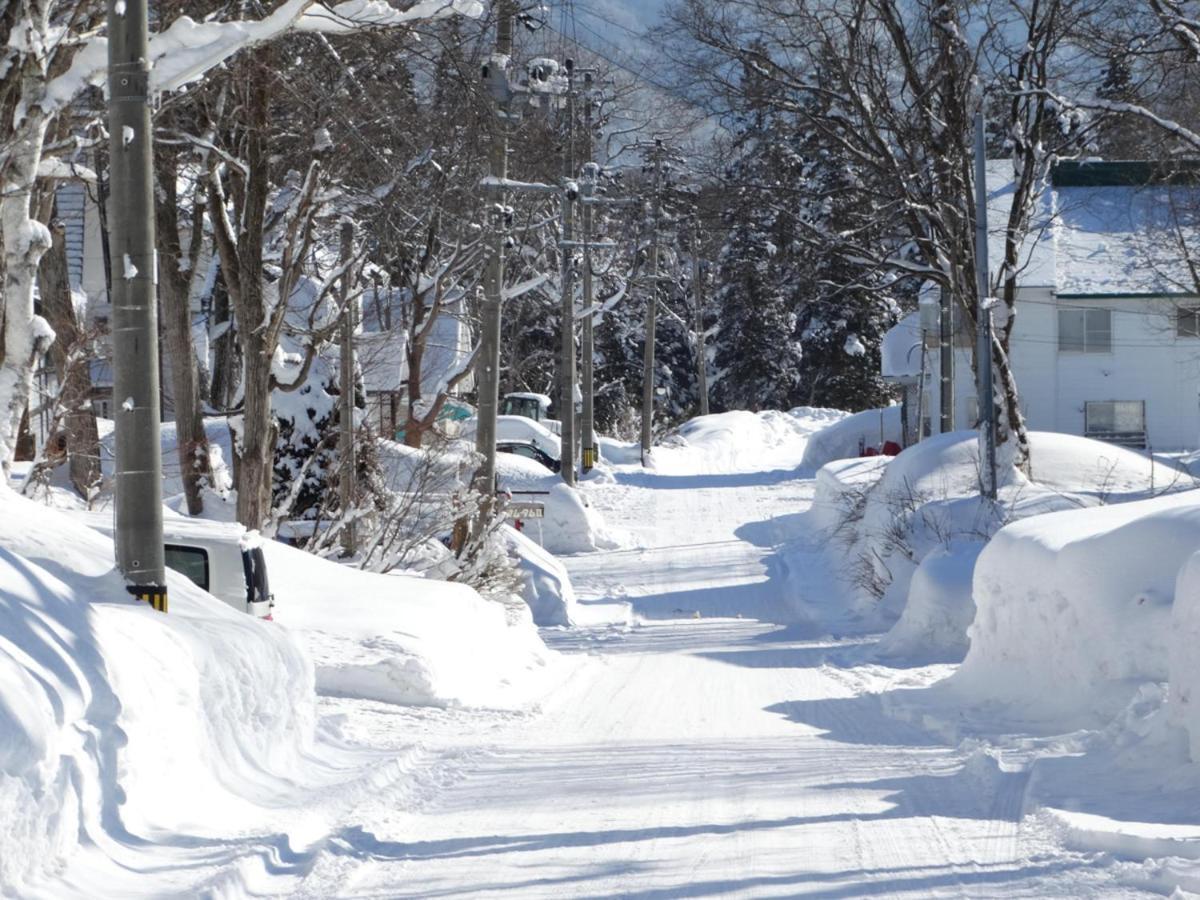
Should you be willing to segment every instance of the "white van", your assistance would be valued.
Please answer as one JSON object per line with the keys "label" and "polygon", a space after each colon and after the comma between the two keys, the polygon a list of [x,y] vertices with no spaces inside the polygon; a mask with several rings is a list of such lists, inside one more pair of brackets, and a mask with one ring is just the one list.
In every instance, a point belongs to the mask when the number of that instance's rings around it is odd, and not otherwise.
{"label": "white van", "polygon": [[[265,560],[261,545],[262,539],[239,524],[215,522],[207,520],[166,517],[163,523],[165,562],[167,567],[183,575],[200,587],[232,607],[260,618],[271,619],[274,599],[270,592]],[[111,513],[81,513],[86,524],[110,537],[114,534],[114,525]]]}

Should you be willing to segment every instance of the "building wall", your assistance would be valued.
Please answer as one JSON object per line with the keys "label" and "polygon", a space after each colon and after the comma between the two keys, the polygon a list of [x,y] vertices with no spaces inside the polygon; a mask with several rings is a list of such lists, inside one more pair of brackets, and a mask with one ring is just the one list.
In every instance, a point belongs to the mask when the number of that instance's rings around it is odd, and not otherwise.
{"label": "building wall", "polygon": [[[1021,289],[1011,351],[1024,413],[1031,429],[1084,435],[1084,411],[1087,401],[1145,401],[1147,443],[1156,451],[1200,448],[1200,337],[1177,337],[1174,300],[1148,298],[1058,299],[1049,288]],[[1103,308],[1111,311],[1111,344],[1109,352],[1095,353],[1059,351],[1059,308]],[[970,352],[956,352],[956,429],[973,427],[975,389]],[[928,398],[932,415],[932,431],[937,432],[938,384],[936,377],[928,379]],[[937,351],[931,349],[929,363],[936,375]],[[1180,301],[1184,306],[1200,306],[1200,299]]]}

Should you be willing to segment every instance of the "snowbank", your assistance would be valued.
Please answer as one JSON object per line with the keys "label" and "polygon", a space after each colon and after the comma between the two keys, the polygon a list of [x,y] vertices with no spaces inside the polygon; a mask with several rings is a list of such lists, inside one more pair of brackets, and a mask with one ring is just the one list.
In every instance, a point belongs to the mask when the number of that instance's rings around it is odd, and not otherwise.
{"label": "snowbank", "polygon": [[524,581],[522,595],[529,607],[535,624],[542,627],[565,626],[571,625],[576,602],[574,590],[566,570],[558,560],[523,533],[506,525],[502,532],[510,550],[518,559]]}
{"label": "snowbank", "polygon": [[1169,674],[1168,717],[1172,723],[1183,728],[1188,733],[1190,758],[1194,762],[1200,762],[1200,653],[1196,652],[1200,644],[1200,551],[1189,556],[1179,571],[1175,586],[1175,598],[1167,641]]}
{"label": "snowbank", "polygon": [[901,406],[893,406],[888,408],[864,411],[839,420],[818,431],[809,438],[803,456],[802,465],[815,470],[832,461],[860,456],[864,447],[881,448],[884,443],[890,441],[902,444]]}
{"label": "snowbank", "polygon": [[164,615],[132,600],[114,569],[112,542],[69,517],[0,489],[0,822],[0,892],[20,893],[21,883],[53,868],[83,841],[102,849],[126,831],[136,835],[159,831],[195,833],[236,820],[244,828],[265,827],[275,813],[262,800],[307,771],[315,717],[312,664],[281,628],[232,610],[172,572],[169,577],[170,614]]}
{"label": "snowbank", "polygon": [[[1089,727],[1115,716],[1145,681],[1167,681],[1176,575],[1200,545],[1200,494],[1189,492],[1140,502],[1040,516],[1010,525],[998,533],[980,556],[975,570],[973,590],[978,613],[970,630],[971,647],[963,663],[946,685],[969,704],[996,703],[1019,709],[1020,717],[1060,728]],[[1184,608],[1174,624],[1186,630],[1192,626],[1192,609]],[[1182,699],[1189,670],[1175,694]]]}
{"label": "snowbank", "polygon": [[[1003,473],[998,502],[993,505],[979,498],[979,450],[977,432],[965,431],[929,437],[891,459],[872,457],[831,462],[818,470],[812,521],[835,539],[834,549],[842,554],[841,567],[853,590],[850,604],[857,615],[894,632],[880,644],[880,652],[891,659],[905,658],[912,662],[958,659],[966,649],[965,627],[971,620],[970,572],[983,544],[1005,524],[1047,513],[1144,498],[1153,490],[1177,490],[1192,483],[1189,475],[1130,450],[1074,436],[1051,433],[1031,433],[1033,482],[1014,471]],[[914,577],[934,552],[919,580]]]}
{"label": "snowbank", "polygon": [[733,473],[797,467],[812,437],[846,414],[839,411],[801,407],[786,412],[769,410],[757,413],[739,410],[694,418],[681,426],[660,445],[654,447],[649,460],[652,469],[673,475]]}
{"label": "snowbank", "polygon": [[980,542],[953,540],[947,546],[934,549],[923,558],[912,577],[906,603],[899,619],[877,646],[880,658],[903,660],[910,663],[956,662],[962,659],[969,646],[967,631],[975,617],[976,609],[972,597],[972,581],[976,562],[985,545]]}
{"label": "snowbank", "polygon": [[551,487],[548,495],[541,498],[545,504],[545,517],[542,521],[540,536],[543,546],[553,554],[568,554],[590,552],[601,549],[616,549],[624,545],[625,539],[620,533],[608,527],[600,514],[590,503],[586,495],[578,489],[570,487],[560,481]]}
{"label": "snowbank", "polygon": [[316,663],[316,686],[323,693],[408,705],[504,708],[519,708],[547,686],[548,664],[556,658],[542,643],[527,611],[509,620],[512,608],[485,600],[469,586],[403,575],[381,575],[343,566],[275,542],[263,545],[276,598],[275,619],[296,632]]}

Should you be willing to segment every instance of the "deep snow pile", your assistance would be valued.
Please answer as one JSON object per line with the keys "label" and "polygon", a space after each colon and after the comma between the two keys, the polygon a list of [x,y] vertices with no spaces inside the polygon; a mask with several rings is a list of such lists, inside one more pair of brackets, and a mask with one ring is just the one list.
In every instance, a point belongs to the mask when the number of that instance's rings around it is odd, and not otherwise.
{"label": "deep snow pile", "polygon": [[995,506],[978,498],[979,449],[976,432],[957,432],[928,438],[890,460],[874,457],[833,462],[819,470],[812,519],[830,535],[851,593],[851,605],[860,617],[890,631],[877,648],[882,657],[921,661],[960,659],[966,648],[965,630],[974,617],[970,588],[973,563],[984,543],[1005,524],[1044,513],[1147,497],[1153,490],[1179,490],[1192,482],[1176,470],[1129,450],[1073,436],[1048,433],[1030,434],[1035,481],[1012,471],[1002,484]]}
{"label": "deep snow pile", "polygon": [[0,489],[0,822],[0,890],[19,894],[21,882],[53,868],[84,840],[103,851],[127,832],[136,835],[153,831],[220,832],[235,818],[244,829],[265,827],[273,815],[266,798],[308,773],[315,712],[312,666],[283,629],[232,610],[171,572],[168,616],[132,600],[114,570],[112,542],[64,515]]}
{"label": "deep snow pile", "polygon": [[469,586],[404,575],[379,575],[334,563],[272,541],[263,545],[276,598],[275,619],[296,632],[316,663],[316,688],[323,693],[411,705],[518,708],[546,688],[557,656],[545,648],[525,606],[508,606],[484,599]]}
{"label": "deep snow pile", "polygon": [[[497,453],[496,467],[498,488],[512,493],[515,502],[537,502],[545,504],[545,518],[531,521],[528,534],[551,553],[566,554],[616,548],[624,544],[624,535],[606,525],[599,511],[592,507],[585,494],[564,484],[561,477],[533,460],[509,453]],[[379,457],[386,485],[393,491],[420,493],[426,497],[423,508],[436,506],[438,497],[442,498],[443,530],[448,534],[455,512],[451,507],[454,495],[465,491],[473,476],[478,461],[468,441],[452,441],[438,447],[417,449],[386,441],[378,441]],[[435,517],[438,510],[432,509],[430,516]]]}
{"label": "deep snow pile", "polygon": [[[1195,684],[1195,667],[1186,660],[1195,648],[1180,654],[1179,642],[1195,631],[1194,598],[1185,593],[1195,587],[1188,564],[1200,543],[1200,493],[1191,491],[1134,503],[1053,514],[1015,523],[1000,531],[981,554],[974,573],[974,596],[978,611],[970,631],[971,647],[963,663],[945,686],[969,704],[991,703],[1016,709],[1018,718],[1058,729],[1096,726],[1116,715],[1145,682],[1175,681],[1169,662],[1178,664],[1181,682],[1172,689],[1176,710],[1186,707]],[[1180,570],[1185,601],[1172,621]],[[1183,721],[1197,724],[1189,710]]]}
{"label": "deep snow pile", "polygon": [[576,596],[567,570],[554,556],[521,531],[507,525],[502,528],[502,533],[511,553],[517,557],[523,580],[522,595],[528,606],[535,624],[542,627],[565,626],[571,625],[576,604]]}
{"label": "deep snow pile", "polygon": [[816,469],[832,461],[859,457],[867,446],[879,449],[887,442],[903,443],[900,405],[881,409],[868,410],[841,418],[815,433],[808,441],[802,462],[805,467]]}
{"label": "deep snow pile", "polygon": [[731,473],[776,468],[795,469],[805,446],[817,434],[847,415],[843,412],[817,408],[799,407],[787,412],[770,410],[757,413],[740,410],[697,417],[683,424],[661,444],[654,447],[648,461],[651,468],[674,475]]}

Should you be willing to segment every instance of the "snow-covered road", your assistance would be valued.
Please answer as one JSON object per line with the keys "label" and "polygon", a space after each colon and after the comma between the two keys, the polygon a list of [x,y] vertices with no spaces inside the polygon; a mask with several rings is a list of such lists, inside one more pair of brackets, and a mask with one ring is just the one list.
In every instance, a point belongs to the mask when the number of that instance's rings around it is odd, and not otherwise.
{"label": "snow-covered road", "polygon": [[364,825],[343,834],[344,851],[314,867],[296,890],[306,896],[375,897],[977,896],[1140,896],[1113,883],[1103,859],[1065,851],[1033,818],[1021,818],[1027,775],[1000,770],[991,755],[951,746],[882,713],[878,692],[890,685],[926,683],[938,670],[894,670],[866,662],[872,638],[850,634],[826,603],[827,581],[800,515],[812,498],[812,481],[799,472],[774,470],[706,477],[639,475],[588,490],[609,519],[632,531],[643,548],[576,557],[569,567],[592,618],[622,620],[619,604],[628,604],[635,627],[612,624],[548,634],[551,644],[581,659],[566,682],[531,716],[496,718],[464,715],[432,725],[434,752],[444,757],[443,781],[417,804],[396,805],[385,793],[358,813]]}

